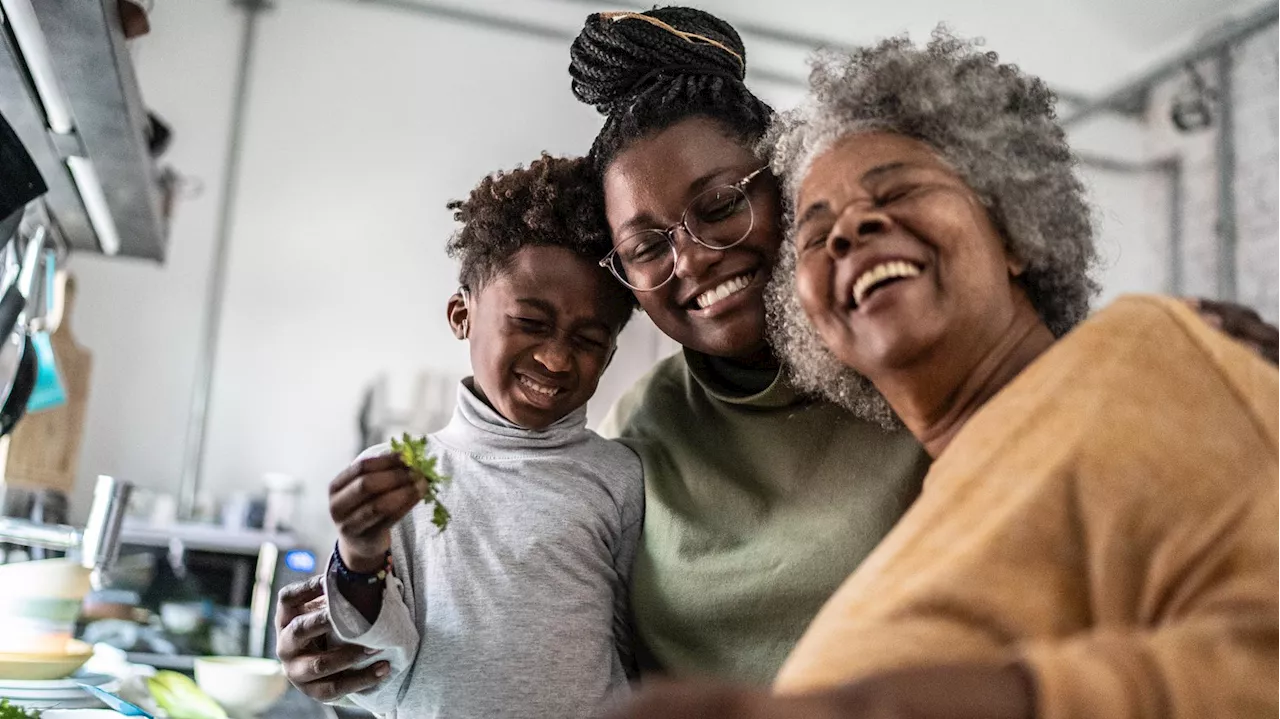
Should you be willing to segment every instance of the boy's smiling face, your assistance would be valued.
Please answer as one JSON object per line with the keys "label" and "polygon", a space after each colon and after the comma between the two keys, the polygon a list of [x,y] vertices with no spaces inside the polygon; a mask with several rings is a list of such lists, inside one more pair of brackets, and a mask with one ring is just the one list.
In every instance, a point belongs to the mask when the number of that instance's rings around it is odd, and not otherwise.
{"label": "boy's smiling face", "polygon": [[475,388],[480,397],[508,420],[526,429],[544,429],[586,403],[593,394],[615,347],[616,337],[626,316],[621,310],[611,276],[596,264],[561,246],[530,246],[519,250],[500,271],[478,288],[472,288],[467,301],[455,294],[449,302],[449,320],[457,336],[468,338]]}

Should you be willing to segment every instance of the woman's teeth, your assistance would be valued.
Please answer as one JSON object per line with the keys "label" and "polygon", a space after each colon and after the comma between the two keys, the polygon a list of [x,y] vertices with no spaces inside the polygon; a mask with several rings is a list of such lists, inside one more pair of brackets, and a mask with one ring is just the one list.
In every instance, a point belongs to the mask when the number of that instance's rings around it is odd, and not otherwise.
{"label": "woman's teeth", "polygon": [[752,274],[745,274],[730,279],[716,287],[696,297],[695,301],[698,309],[706,309],[726,298],[748,287],[752,278]]}
{"label": "woman's teeth", "polygon": [[550,398],[555,396],[560,393],[561,389],[556,387],[552,387],[540,384],[524,376],[520,376],[519,381],[523,387],[542,396]]}
{"label": "woman's teeth", "polygon": [[875,266],[858,277],[854,284],[852,292],[855,306],[860,306],[865,298],[878,284],[891,279],[913,278],[920,275],[922,271],[920,267],[910,262],[897,260],[881,263]]}

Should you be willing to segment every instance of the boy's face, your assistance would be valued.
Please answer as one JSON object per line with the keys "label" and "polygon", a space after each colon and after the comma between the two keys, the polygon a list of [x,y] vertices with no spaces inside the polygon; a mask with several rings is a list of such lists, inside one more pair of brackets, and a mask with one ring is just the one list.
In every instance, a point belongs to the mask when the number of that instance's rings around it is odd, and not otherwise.
{"label": "boy's face", "polygon": [[507,267],[471,293],[467,303],[457,294],[449,302],[449,319],[457,336],[469,339],[472,367],[477,393],[507,420],[527,429],[544,429],[586,403],[593,394],[614,349],[619,319],[607,300],[612,278],[597,265],[562,247],[533,246],[520,249]]}

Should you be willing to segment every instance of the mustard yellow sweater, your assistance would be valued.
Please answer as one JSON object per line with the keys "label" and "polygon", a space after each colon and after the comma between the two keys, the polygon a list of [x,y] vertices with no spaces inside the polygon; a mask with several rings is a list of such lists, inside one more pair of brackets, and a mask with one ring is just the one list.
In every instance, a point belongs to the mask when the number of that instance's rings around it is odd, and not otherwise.
{"label": "mustard yellow sweater", "polygon": [[886,539],[825,605],[781,670],[775,687],[789,693],[840,684],[886,669],[970,658],[1019,658],[1028,665],[1035,681],[1038,717],[1210,719],[1277,716],[1277,432],[1277,370],[1208,326],[1177,301],[1157,298],[1124,297],[1059,341],[978,412],[931,467],[920,498]]}

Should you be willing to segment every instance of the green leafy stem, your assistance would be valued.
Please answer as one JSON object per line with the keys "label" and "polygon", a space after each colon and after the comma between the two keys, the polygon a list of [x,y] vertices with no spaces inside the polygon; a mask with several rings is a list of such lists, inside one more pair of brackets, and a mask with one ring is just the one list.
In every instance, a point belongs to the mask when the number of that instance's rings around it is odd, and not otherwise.
{"label": "green leafy stem", "polygon": [[416,485],[422,497],[424,504],[433,505],[432,523],[441,531],[445,530],[451,517],[450,513],[438,498],[438,492],[450,479],[436,471],[436,458],[426,456],[426,437],[415,438],[406,432],[399,439],[393,437],[390,442],[392,450],[396,453],[405,466],[417,474]]}

